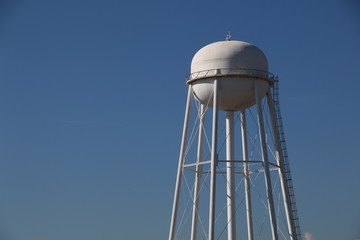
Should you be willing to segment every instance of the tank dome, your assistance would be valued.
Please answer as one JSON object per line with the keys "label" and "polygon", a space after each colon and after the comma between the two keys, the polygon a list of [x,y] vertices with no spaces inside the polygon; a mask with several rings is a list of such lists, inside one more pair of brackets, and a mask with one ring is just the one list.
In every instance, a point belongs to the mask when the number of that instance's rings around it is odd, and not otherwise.
{"label": "tank dome", "polygon": [[264,71],[268,72],[268,62],[266,57],[260,49],[253,45],[249,43],[241,41],[220,41],[208,45],[200,49],[194,56],[192,60],[191,67],[191,73],[212,69],[240,68],[241,69],[251,69]]}
{"label": "tank dome", "polygon": [[219,109],[227,111],[237,111],[250,107],[256,103],[255,96],[255,84],[257,84],[261,98],[265,96],[272,81],[272,75],[268,71],[268,62],[264,53],[257,47],[249,43],[241,41],[220,41],[208,45],[200,49],[193,57],[191,65],[191,71],[187,83],[193,86],[193,93],[198,100],[203,104],[212,107],[212,101],[213,83],[214,79],[218,79],[219,93]]}

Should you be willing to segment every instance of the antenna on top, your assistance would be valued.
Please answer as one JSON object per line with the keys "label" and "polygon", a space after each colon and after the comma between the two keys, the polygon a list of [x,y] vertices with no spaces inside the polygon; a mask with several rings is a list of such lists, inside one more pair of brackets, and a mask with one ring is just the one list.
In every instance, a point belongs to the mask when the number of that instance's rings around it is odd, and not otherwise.
{"label": "antenna on top", "polygon": [[231,41],[231,35],[229,30],[228,33],[226,36],[226,41]]}

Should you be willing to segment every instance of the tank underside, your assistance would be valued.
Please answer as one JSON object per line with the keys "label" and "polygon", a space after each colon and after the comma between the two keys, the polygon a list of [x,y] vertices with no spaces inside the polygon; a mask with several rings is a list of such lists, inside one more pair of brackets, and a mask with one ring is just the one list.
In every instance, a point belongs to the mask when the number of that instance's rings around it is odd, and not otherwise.
{"label": "tank underside", "polygon": [[263,79],[258,78],[246,77],[239,77],[231,76],[229,77],[213,77],[192,81],[190,84],[192,85],[194,96],[204,105],[211,108],[213,105],[213,82],[216,78],[218,80],[219,104],[218,106],[220,110],[227,111],[237,111],[245,109],[250,107],[256,104],[255,93],[255,84],[258,84],[261,98],[265,96],[269,88],[269,82]]}

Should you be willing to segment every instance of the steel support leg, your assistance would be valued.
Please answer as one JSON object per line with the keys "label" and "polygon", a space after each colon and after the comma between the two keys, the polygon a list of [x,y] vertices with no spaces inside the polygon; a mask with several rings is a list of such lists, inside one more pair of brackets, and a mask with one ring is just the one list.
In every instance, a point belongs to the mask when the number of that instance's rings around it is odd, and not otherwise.
{"label": "steel support leg", "polygon": [[[246,210],[247,224],[247,228],[248,240],[252,240],[254,239],[253,232],[252,211],[251,196],[251,184],[249,172],[249,167],[248,162],[244,162],[243,166],[244,176],[245,197],[246,201]],[[246,119],[246,115],[245,110],[241,110],[241,125],[242,141],[243,159],[244,161],[248,161],[248,151],[247,136]]]}
{"label": "steel support leg", "polygon": [[271,91],[269,88],[269,92],[267,94],[268,103],[271,122],[272,124],[272,129],[274,141],[276,156],[277,163],[280,167],[278,171],[280,178],[282,193],[284,200],[284,205],[287,222],[287,225],[290,237],[290,240],[294,240],[296,239],[295,232],[295,224],[293,220],[293,215],[291,211],[290,201],[290,197],[288,189],[287,182],[285,177],[283,163],[284,159],[282,149],[281,150],[280,138],[277,123],[273,100],[271,95]]}
{"label": "steel support leg", "polygon": [[272,239],[274,240],[278,240],[277,228],[273,197],[271,179],[268,160],[267,147],[265,135],[264,122],[263,117],[262,106],[258,81],[262,81],[261,80],[257,80],[255,84],[255,90],[257,110],[258,120],[258,125],[261,144],[262,157],[263,165],[265,176],[265,180],[267,193],[268,203],[268,207],[270,219],[272,235]]}
{"label": "steel support leg", "polygon": [[234,111],[227,111],[226,114],[226,160],[229,160],[226,164],[226,168],[227,190],[227,212],[228,240],[236,240],[236,206],[235,199],[236,199],[235,188],[234,162],[230,162],[234,160]]}
{"label": "steel support leg", "polygon": [[211,160],[211,165],[210,186],[210,190],[209,213],[209,228],[208,239],[210,240],[214,240],[215,226],[215,204],[216,182],[216,172],[218,156],[217,155],[217,136],[218,108],[218,81],[216,78],[213,83],[213,108],[212,137]]}
{"label": "steel support leg", "polygon": [[182,137],[180,152],[179,159],[177,175],[176,182],[174,198],[173,204],[172,215],[170,225],[169,240],[174,240],[175,237],[176,221],[178,209],[178,203],[181,185],[182,177],[183,165],[185,157],[185,150],[187,142],[188,125],[191,106],[192,100],[192,88],[193,87],[189,86],[188,91],[187,101],[185,113],[184,123]]}

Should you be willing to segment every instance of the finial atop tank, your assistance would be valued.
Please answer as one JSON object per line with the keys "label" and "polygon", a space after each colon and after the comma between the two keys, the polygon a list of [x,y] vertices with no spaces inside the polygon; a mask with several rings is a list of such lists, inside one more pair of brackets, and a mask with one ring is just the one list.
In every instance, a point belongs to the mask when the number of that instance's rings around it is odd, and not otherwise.
{"label": "finial atop tank", "polygon": [[231,41],[231,34],[229,30],[228,33],[226,36],[226,41]]}

